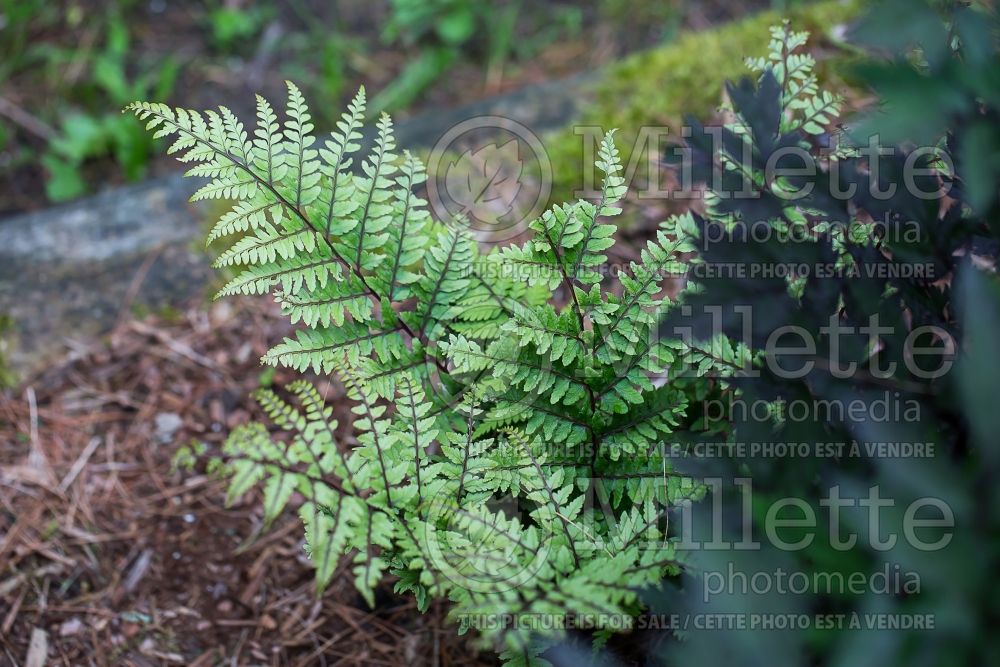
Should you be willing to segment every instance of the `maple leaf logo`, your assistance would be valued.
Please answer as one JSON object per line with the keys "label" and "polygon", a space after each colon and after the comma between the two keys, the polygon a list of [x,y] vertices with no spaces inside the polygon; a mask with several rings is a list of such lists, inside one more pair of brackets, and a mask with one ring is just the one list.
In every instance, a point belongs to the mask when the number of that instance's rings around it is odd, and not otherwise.
{"label": "maple leaf logo", "polygon": [[497,225],[512,209],[521,187],[520,179],[523,168],[517,139],[513,139],[502,145],[490,144],[475,151],[468,149],[448,166],[445,179],[445,189],[455,203],[462,207],[462,213],[484,224]]}

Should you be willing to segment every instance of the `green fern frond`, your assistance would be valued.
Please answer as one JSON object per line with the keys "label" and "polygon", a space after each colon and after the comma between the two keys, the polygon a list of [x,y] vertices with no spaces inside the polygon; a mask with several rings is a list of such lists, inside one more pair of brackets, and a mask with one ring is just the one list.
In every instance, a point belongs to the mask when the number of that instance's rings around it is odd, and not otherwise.
{"label": "green fern frond", "polygon": [[[371,153],[359,156],[366,99],[362,89],[325,139],[317,141],[310,111],[299,89],[290,83],[283,119],[264,98],[257,98],[256,127],[248,129],[227,108],[201,113],[141,102],[128,107],[159,137],[174,137],[169,151],[189,166],[188,174],[209,180],[194,196],[231,201],[208,237],[229,242],[215,264],[240,268],[218,295],[270,294],[297,330],[265,354],[261,362],[334,378],[352,409],[350,435],[340,440],[332,408],[311,384],[297,380],[283,391],[258,391],[257,398],[279,435],[256,423],[233,430],[222,451],[231,503],[255,486],[263,489],[263,525],[297,502],[319,592],[344,563],[361,595],[373,605],[376,589],[388,573],[398,577],[397,590],[412,592],[423,609],[433,597],[450,599],[457,622],[482,613],[636,613],[641,607],[633,589],[679,570],[672,544],[658,532],[664,510],[683,496],[683,477],[670,473],[656,445],[697,419],[688,407],[714,383],[673,373],[682,362],[714,374],[748,355],[734,347],[706,364],[703,350],[683,341],[657,341],[655,331],[669,281],[685,271],[691,236],[664,229],[640,253],[615,292],[604,270],[626,188],[612,132],[601,143],[596,164],[605,174],[599,199],[557,205],[529,223],[527,240],[485,253],[459,220],[435,221],[419,193],[428,175],[410,152],[397,155],[391,119],[380,117]],[[482,633],[512,664],[545,665],[542,646],[560,636],[560,631],[500,628]],[[653,535],[657,545],[638,544]]]}

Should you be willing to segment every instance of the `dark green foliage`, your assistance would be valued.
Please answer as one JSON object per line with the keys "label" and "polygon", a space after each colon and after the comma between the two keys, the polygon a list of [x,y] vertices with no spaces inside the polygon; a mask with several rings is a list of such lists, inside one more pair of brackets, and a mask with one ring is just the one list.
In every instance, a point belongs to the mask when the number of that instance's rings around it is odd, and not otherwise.
{"label": "dark green foliage", "polygon": [[[784,350],[773,348],[751,374],[733,377],[742,405],[857,405],[857,411],[809,411],[801,418],[765,419],[733,407],[731,443],[859,443],[855,455],[764,458],[736,454],[721,476],[752,478],[758,525],[762,507],[779,498],[801,498],[817,510],[835,485],[848,497],[865,497],[874,486],[895,505],[882,513],[882,530],[901,534],[896,545],[885,552],[873,548],[866,516],[854,510],[841,513],[840,534],[858,533],[858,544],[847,551],[831,547],[822,518],[811,546],[790,554],[767,548],[747,554],[706,554],[708,569],[734,564],[743,573],[775,570],[871,575],[889,564],[920,576],[919,594],[721,595],[705,606],[696,594],[697,580],[687,579],[684,597],[688,611],[840,613],[929,614],[937,621],[933,631],[865,631],[847,626],[824,631],[695,633],[671,651],[670,663],[756,664],[766,650],[768,664],[902,664],[959,665],[996,663],[999,655],[990,634],[1000,618],[1000,592],[991,573],[1000,559],[996,397],[1000,394],[1000,355],[995,340],[1000,313],[1000,284],[994,271],[1000,242],[997,158],[1000,60],[995,14],[954,6],[946,11],[911,2],[883,2],[854,34],[885,54],[861,69],[885,102],[879,112],[848,126],[848,134],[862,147],[875,130],[897,145],[895,155],[878,158],[879,187],[897,186],[894,195],[880,198],[869,189],[874,159],[842,150],[833,168],[771,184],[758,176],[769,155],[781,146],[802,146],[816,155],[830,137],[810,140],[805,127],[788,127],[782,74],[768,71],[756,82],[746,80],[728,87],[734,110],[749,134],[728,130],[718,151],[696,131],[691,143],[701,177],[708,182],[720,161],[736,166],[723,176],[724,189],[750,188],[753,199],[718,199],[701,222],[701,257],[708,266],[743,266],[746,278],[699,279],[701,290],[686,297],[692,317],[676,310],[662,324],[665,335],[681,325],[715,335],[707,308],[722,307],[724,332],[761,350],[780,328],[793,325],[817,346],[804,355],[801,337]],[[904,509],[923,496],[941,499],[955,515],[951,543],[940,550],[919,550],[903,537]],[[933,457],[871,455],[871,443],[933,443]],[[915,155],[912,164],[927,171],[909,172],[906,161],[920,145],[941,146],[954,159],[953,169],[930,154]],[[753,277],[754,267],[806,266],[794,276]],[[780,186],[814,186],[813,195],[791,202],[775,190]],[[858,185],[854,196],[837,198],[830,191]],[[762,224],[775,232],[764,239],[749,232]],[[871,336],[863,329],[876,319],[884,330]],[[855,366],[854,372],[836,373],[836,363]],[[749,161],[742,150],[744,137],[753,145]],[[799,232],[794,242],[780,237],[791,229]],[[940,532],[928,531],[920,539],[931,543]],[[752,313],[752,328],[745,334],[746,312]],[[738,488],[727,499],[737,506]]]}

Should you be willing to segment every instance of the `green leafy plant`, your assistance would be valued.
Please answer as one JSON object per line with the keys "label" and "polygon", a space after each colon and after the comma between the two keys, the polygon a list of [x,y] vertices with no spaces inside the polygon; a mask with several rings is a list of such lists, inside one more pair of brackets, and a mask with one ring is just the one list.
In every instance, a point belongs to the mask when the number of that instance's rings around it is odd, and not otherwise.
{"label": "green leafy plant", "polygon": [[[88,190],[82,169],[88,160],[111,156],[130,181],[144,176],[153,143],[134,118],[117,113],[93,114],[81,109],[64,111],[57,130],[41,160],[47,171],[46,192],[51,201],[62,201],[79,196]],[[108,21],[108,36],[104,49],[92,59],[89,87],[111,106],[120,106],[140,97],[164,98],[170,94],[179,69],[177,62],[168,58],[156,68],[136,77],[130,77],[128,73],[129,34],[124,19],[114,14]]]}
{"label": "green leafy plant", "polygon": [[57,8],[40,0],[0,0],[0,82],[5,81],[17,71],[30,65],[35,58],[38,49],[30,44],[31,26],[34,21],[48,27],[57,22],[59,13]]}
{"label": "green leafy plant", "polygon": [[488,615],[594,614],[602,637],[611,632],[616,618],[629,619],[642,607],[636,591],[678,571],[680,559],[665,531],[665,511],[704,490],[671,470],[669,457],[656,445],[667,436],[714,427],[698,412],[699,399],[722,390],[723,382],[700,379],[707,372],[723,376],[743,362],[747,350],[717,345],[711,352],[656,335],[657,320],[672,302],[663,295],[664,281],[685,266],[680,257],[693,248],[666,232],[691,220],[672,220],[621,274],[619,291],[610,290],[605,253],[614,244],[612,219],[625,192],[617,150],[610,133],[601,144],[597,165],[605,174],[601,200],[561,204],[530,223],[531,238],[523,244],[482,250],[460,221],[434,221],[416,190],[426,177],[419,161],[407,152],[397,155],[389,116],[380,117],[374,149],[353,171],[365,109],[365,92],[359,92],[333,133],[319,143],[303,96],[291,83],[284,125],[268,102],[258,97],[257,127],[251,131],[227,109],[202,113],[143,102],[128,107],[159,137],[175,136],[170,152],[192,165],[187,174],[211,179],[193,197],[236,200],[211,232],[211,238],[236,236],[216,264],[245,267],[219,294],[271,294],[301,330],[266,353],[263,362],[336,377],[345,388],[355,418],[344,436],[323,396],[307,381],[295,381],[284,393],[262,389],[256,396],[282,434],[276,437],[261,423],[236,429],[224,448],[232,500],[257,484],[264,488],[264,524],[271,522],[297,491],[307,499],[300,509],[319,589],[327,584],[348,552],[356,587],[373,604],[377,584],[389,573],[426,608],[431,598],[448,598],[461,628],[478,627],[511,664],[542,664],[538,640],[559,637],[559,629],[477,622]]}
{"label": "green leafy plant", "polygon": [[527,60],[544,47],[564,36],[579,33],[582,20],[581,9],[570,6],[547,6],[541,11],[533,11],[533,6],[520,0],[495,3],[484,3],[471,0],[392,0],[390,18],[382,32],[383,40],[409,47],[418,47],[417,54],[390,84],[371,101],[370,110],[375,113],[405,108],[462,58],[482,62],[486,69],[487,84],[497,81],[507,60]]}
{"label": "green leafy plant", "polygon": [[216,48],[224,52],[231,52],[241,45],[253,39],[273,16],[274,8],[266,5],[247,7],[232,6],[228,3],[217,3],[207,10],[206,22],[210,30],[212,42]]}
{"label": "green leafy plant", "polygon": [[480,16],[475,3],[465,0],[433,0],[426,2],[415,0],[392,0],[392,15],[384,30],[385,38],[392,39],[402,38],[406,41],[413,43],[432,34],[443,43],[454,46],[459,46],[470,40],[477,30]]}
{"label": "green leafy plant", "polygon": [[0,313],[0,390],[12,388],[16,386],[17,382],[17,377],[14,371],[9,368],[6,357],[8,352],[9,342],[8,338],[13,335],[14,323],[12,318],[8,315],[4,313]]}
{"label": "green leafy plant", "polygon": [[397,42],[410,46],[420,44],[419,53],[385,89],[371,103],[373,112],[391,111],[405,107],[452,66],[464,47],[482,30],[483,18],[491,12],[468,0],[392,0],[392,13],[383,31],[383,40]]}

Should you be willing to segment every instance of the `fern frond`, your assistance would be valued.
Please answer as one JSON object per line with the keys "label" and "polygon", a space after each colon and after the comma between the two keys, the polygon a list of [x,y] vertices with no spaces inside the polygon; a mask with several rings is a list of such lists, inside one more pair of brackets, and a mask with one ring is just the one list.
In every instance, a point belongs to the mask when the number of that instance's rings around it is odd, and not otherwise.
{"label": "fern frond", "polygon": [[378,284],[390,302],[406,300],[412,296],[411,286],[420,280],[418,269],[427,247],[428,235],[426,231],[431,216],[426,209],[427,202],[415,194],[415,189],[427,180],[423,166],[418,159],[406,150],[400,174],[395,180],[397,187],[394,192],[392,217],[397,223],[388,227],[388,272],[379,272],[376,279],[384,282]]}
{"label": "fern frond", "polygon": [[[397,157],[391,119],[381,116],[372,151],[358,159],[366,99],[361,89],[321,146],[302,92],[289,82],[283,120],[268,101],[257,97],[256,126],[251,132],[227,108],[202,113],[142,102],[128,107],[159,137],[174,136],[169,151],[189,165],[188,174],[209,180],[194,196],[233,200],[208,237],[229,240],[215,264],[240,269],[218,295],[270,294],[297,330],[265,354],[261,362],[333,377],[345,388],[352,415],[349,436],[339,440],[332,409],[312,385],[297,380],[283,392],[261,390],[256,397],[281,436],[258,424],[235,429],[223,449],[231,502],[260,485],[265,526],[297,502],[319,592],[344,564],[360,594],[373,605],[375,589],[389,572],[425,609],[431,597],[449,598],[456,618],[475,613],[635,613],[641,606],[633,588],[678,570],[673,552],[654,558],[638,542],[643,535],[661,539],[662,506],[679,501],[685,488],[655,446],[679,429],[693,429],[690,407],[710,383],[678,372],[685,363],[707,374],[750,356],[733,345],[714,358],[692,342],[655,340],[657,320],[668,303],[663,291],[667,277],[683,273],[691,236],[664,229],[643,248],[615,293],[605,283],[606,251],[612,247],[625,187],[620,157],[610,132],[600,144],[597,165],[605,175],[599,200],[556,205],[529,224],[529,240],[485,253],[459,221],[434,221],[419,191],[427,177],[419,160],[406,151]],[[542,665],[541,648],[562,632],[503,628],[485,632],[514,664]],[[804,60],[790,77],[802,91],[810,86]],[[592,504],[603,492],[607,511]],[[807,108],[819,119],[824,106]]]}

